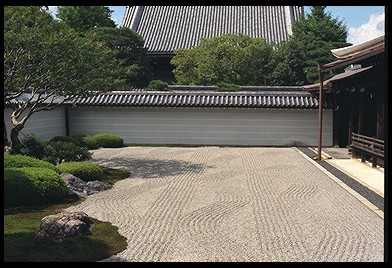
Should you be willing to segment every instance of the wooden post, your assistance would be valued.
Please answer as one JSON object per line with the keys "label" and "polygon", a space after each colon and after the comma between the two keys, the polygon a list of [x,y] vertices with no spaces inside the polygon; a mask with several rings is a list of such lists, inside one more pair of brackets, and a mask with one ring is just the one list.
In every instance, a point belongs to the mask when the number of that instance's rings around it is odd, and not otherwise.
{"label": "wooden post", "polygon": [[322,138],[322,129],[323,109],[323,73],[322,71],[323,65],[319,63],[318,65],[319,79],[320,83],[319,90],[319,128],[318,147],[318,151],[317,160],[321,160],[321,156]]}
{"label": "wooden post", "polygon": [[69,112],[68,107],[64,107],[65,117],[65,132],[67,133],[65,133],[68,138],[70,136],[69,121]]}
{"label": "wooden post", "polygon": [[360,134],[367,134],[365,133],[364,132],[363,124],[364,118],[363,99],[363,93],[362,95],[359,91],[358,94],[358,128],[357,133]]}
{"label": "wooden post", "polygon": [[379,99],[377,102],[377,115],[376,138],[379,139],[383,140],[384,139],[383,134],[383,115],[384,105]]}

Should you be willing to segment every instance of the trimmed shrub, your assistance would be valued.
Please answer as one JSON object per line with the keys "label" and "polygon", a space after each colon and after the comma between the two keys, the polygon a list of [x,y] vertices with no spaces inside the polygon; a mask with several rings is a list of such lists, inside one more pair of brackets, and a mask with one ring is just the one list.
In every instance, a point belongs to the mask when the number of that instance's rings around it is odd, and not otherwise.
{"label": "trimmed shrub", "polygon": [[240,87],[241,86],[231,83],[221,82],[217,84],[218,88],[216,90],[220,92],[234,92],[239,91]]}
{"label": "trimmed shrub", "polygon": [[56,136],[54,137],[49,141],[52,142],[60,141],[65,142],[70,142],[80,147],[81,145],[79,140],[73,137],[61,136]]}
{"label": "trimmed shrub", "polygon": [[91,154],[86,147],[80,147],[70,142],[55,141],[49,143],[45,148],[45,156],[43,159],[56,165],[63,162],[76,161],[83,161],[91,159]]}
{"label": "trimmed shrub", "polygon": [[73,138],[78,140],[80,144],[80,146],[88,148],[89,150],[98,149],[99,147],[95,140],[93,136],[85,134],[86,135],[78,135],[70,136]]}
{"label": "trimmed shrub", "polygon": [[42,159],[44,155],[44,150],[47,143],[39,138],[38,138],[34,133],[26,134],[21,140],[21,143],[18,149],[17,147],[14,151],[20,154],[31,156],[40,159]]}
{"label": "trimmed shrub", "polygon": [[65,196],[66,192],[66,183],[60,175],[51,169],[34,167],[26,167],[22,168],[4,168],[4,198],[5,206],[8,207],[24,205],[40,205],[62,200]]}
{"label": "trimmed shrub", "polygon": [[123,147],[124,143],[122,138],[116,135],[110,134],[95,134],[97,135],[93,135],[93,138],[98,145],[99,147],[108,148],[116,148]]}
{"label": "trimmed shrub", "polygon": [[148,91],[168,91],[168,83],[161,80],[152,80],[146,88],[145,90]]}
{"label": "trimmed shrub", "polygon": [[4,168],[12,168],[33,167],[37,167],[50,169],[56,172],[60,172],[59,171],[52,163],[32,157],[24,155],[15,154],[15,155],[4,153]]}
{"label": "trimmed shrub", "polygon": [[98,165],[94,163],[88,162],[66,162],[59,164],[56,166],[61,172],[65,173],[69,173],[85,181],[99,180],[103,179],[104,175],[104,171],[103,168]]}

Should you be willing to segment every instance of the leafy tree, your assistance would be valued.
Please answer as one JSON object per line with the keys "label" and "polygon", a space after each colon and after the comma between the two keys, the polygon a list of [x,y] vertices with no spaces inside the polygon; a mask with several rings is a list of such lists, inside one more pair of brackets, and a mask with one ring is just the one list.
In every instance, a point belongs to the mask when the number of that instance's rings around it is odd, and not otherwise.
{"label": "leafy tree", "polygon": [[116,57],[119,62],[120,70],[120,77],[124,79],[129,86],[136,87],[145,87],[151,79],[151,71],[148,60],[147,52],[147,48],[144,48],[144,40],[139,34],[127,27],[114,28],[104,27],[98,27],[91,30],[90,33],[92,35],[93,39],[103,43],[114,51]]}
{"label": "leafy tree", "polygon": [[253,38],[249,36],[241,34],[228,34],[208,39],[202,39],[199,45],[191,49],[183,49],[175,50],[175,55],[171,61],[175,68],[173,72],[175,76],[177,84],[191,84],[214,85],[220,82],[232,83],[239,85],[264,85],[268,84],[268,75],[271,70],[270,63],[273,49],[263,38]]}
{"label": "leafy tree", "polygon": [[306,54],[304,48],[305,44],[299,40],[290,39],[289,41],[284,42],[279,45],[277,50],[274,53],[271,61],[271,65],[274,66],[274,70],[271,72],[270,77],[271,84],[276,86],[283,85],[304,85],[307,80],[304,70],[306,63]]}
{"label": "leafy tree", "polygon": [[98,27],[110,27],[114,28],[116,26],[114,21],[111,18],[111,13],[114,12],[107,7],[103,6],[59,6],[57,10],[57,18],[58,18],[67,24],[72,28],[78,31],[86,31],[93,28]]}
{"label": "leafy tree", "polygon": [[78,96],[93,94],[101,91],[112,90],[123,82],[115,79],[117,65],[112,51],[105,46],[99,44],[88,38],[81,36],[62,22],[54,20],[47,11],[37,6],[13,6],[4,8],[4,104],[17,97],[23,97],[24,101],[14,105],[11,119],[13,126],[11,130],[11,137],[12,147],[17,147],[20,143],[18,136],[28,119],[36,112],[53,109],[67,101],[69,101]]}
{"label": "leafy tree", "polygon": [[[274,65],[276,66],[271,79],[276,84],[294,84],[298,85],[315,83],[319,80],[317,68],[317,63],[326,63],[335,60],[329,50],[350,45],[346,42],[347,36],[347,30],[344,22],[332,17],[330,13],[325,12],[325,6],[313,6],[310,8],[311,12],[306,17],[302,17],[293,23],[293,33],[288,42],[279,47],[274,56]],[[326,74],[327,79],[334,74]]]}

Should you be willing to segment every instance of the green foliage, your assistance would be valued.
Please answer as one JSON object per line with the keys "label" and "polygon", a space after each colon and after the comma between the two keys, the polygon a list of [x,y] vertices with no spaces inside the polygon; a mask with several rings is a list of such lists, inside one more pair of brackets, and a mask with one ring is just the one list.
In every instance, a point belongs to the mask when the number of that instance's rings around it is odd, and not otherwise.
{"label": "green foliage", "polygon": [[8,207],[23,205],[44,204],[62,200],[65,196],[66,190],[66,186],[65,182],[60,175],[51,169],[35,167],[26,167],[22,168],[4,168],[4,198],[5,206]]}
{"label": "green foliage", "polygon": [[51,142],[59,141],[66,142],[70,142],[78,146],[81,146],[80,141],[77,139],[73,137],[61,136],[57,136],[53,137],[50,141]]}
{"label": "green foliage", "polygon": [[45,148],[45,155],[43,160],[47,161],[56,165],[63,162],[72,161],[83,161],[91,159],[91,154],[86,147],[80,147],[70,142],[55,141],[49,143]]}
{"label": "green foliage", "polygon": [[220,82],[231,83],[239,85],[269,85],[268,76],[272,69],[269,63],[272,56],[273,50],[271,45],[261,38],[253,38],[249,36],[241,34],[228,34],[208,39],[201,39],[200,44],[191,49],[183,49],[175,50],[175,55],[171,61],[175,68],[173,72],[175,76],[177,84],[215,85]]}
{"label": "green foliage", "polygon": [[61,172],[65,173],[69,173],[85,181],[100,180],[104,177],[104,172],[103,168],[98,165],[94,163],[88,162],[66,162],[59,164],[56,166]]}
{"label": "green foliage", "polygon": [[[293,34],[290,38],[288,47],[284,47],[285,52],[281,52],[279,57],[274,61],[279,63],[275,72],[274,77],[276,84],[310,84],[318,82],[319,78],[317,68],[317,64],[330,62],[336,60],[329,51],[332,49],[340,48],[350,45],[346,42],[347,36],[347,30],[344,22],[332,17],[330,13],[325,13],[325,6],[312,6],[311,13],[306,16],[301,18],[293,23]],[[326,79],[335,74],[326,74]],[[276,74],[280,73],[281,82],[276,81],[280,76]],[[306,77],[305,81],[298,81]],[[294,58],[297,54],[298,58]],[[303,73],[299,72],[303,69]]]}
{"label": "green foliage", "polygon": [[119,77],[125,80],[128,86],[135,87],[145,87],[151,78],[151,71],[148,60],[147,52],[147,48],[144,47],[144,39],[136,32],[127,27],[114,28],[104,27],[99,27],[91,30],[90,34],[94,40],[101,42],[114,51],[117,60],[120,67],[119,73]]}
{"label": "green foliage", "polygon": [[[26,105],[14,106],[12,120],[14,125],[11,131],[12,146],[19,144],[18,134],[32,114],[44,110],[52,109],[64,101],[69,100],[77,96],[93,95],[103,91],[108,91],[116,89],[124,83],[118,76],[118,65],[113,51],[104,45],[80,34],[60,21],[54,20],[48,12],[37,6],[5,6],[4,12],[4,103],[23,93],[32,94],[32,98],[26,99]],[[29,108],[32,108],[29,112],[19,116]],[[50,101],[54,96],[55,102]]]}
{"label": "green foliage", "polygon": [[271,84],[276,86],[283,85],[296,85],[300,86],[305,84],[307,80],[304,70],[306,63],[306,51],[302,48],[306,45],[301,40],[293,39],[288,40],[290,41],[283,42],[279,45],[278,49],[275,51],[271,61],[271,65],[274,66],[274,70],[271,72],[270,77]]}
{"label": "green foliage", "polygon": [[240,86],[235,84],[229,83],[221,82],[217,84],[218,88],[217,87],[217,91],[222,92],[234,92],[239,91],[240,87]]}
{"label": "green foliage", "polygon": [[7,6],[4,11],[5,17],[4,48],[4,60],[5,88],[6,92],[31,92],[47,89],[43,92],[62,94],[85,94],[90,91],[114,90],[112,75],[116,67],[113,52],[105,46],[100,45],[91,39],[82,37],[63,23],[52,19],[49,13],[35,6],[14,7]]}
{"label": "green foliage", "polygon": [[77,139],[82,147],[85,147],[89,149],[89,150],[98,149],[99,147],[96,141],[92,135],[84,134],[80,134],[82,135],[74,135],[70,137]]}
{"label": "green foliage", "polygon": [[110,134],[96,134],[92,136],[94,137],[93,138],[98,145],[99,147],[108,148],[117,148],[122,147],[124,146],[123,139],[120,137],[116,135]]}
{"label": "green foliage", "polygon": [[11,168],[32,167],[37,167],[50,169],[56,172],[58,172],[58,170],[52,163],[29,156],[16,154],[14,155],[4,153],[4,167],[7,168]]}
{"label": "green foliage", "polygon": [[31,133],[26,135],[21,139],[21,143],[20,145],[13,148],[16,153],[26,155],[37,158],[38,159],[42,159],[45,153],[44,149],[47,144],[48,143],[38,138],[35,134]]}
{"label": "green foliage", "polygon": [[107,7],[103,6],[59,6],[57,10],[57,17],[72,28],[78,31],[86,31],[98,27],[110,27],[114,28],[116,26],[114,21],[111,18],[111,13],[114,12]]}
{"label": "green foliage", "polygon": [[161,80],[151,80],[146,88],[146,91],[165,91],[169,90],[168,87],[168,83]]}

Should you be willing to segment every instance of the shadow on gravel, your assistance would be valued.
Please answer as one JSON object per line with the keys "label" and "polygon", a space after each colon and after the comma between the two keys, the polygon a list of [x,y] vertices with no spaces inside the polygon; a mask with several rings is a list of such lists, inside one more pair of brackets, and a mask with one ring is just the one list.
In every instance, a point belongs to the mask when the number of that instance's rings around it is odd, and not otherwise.
{"label": "shadow on gravel", "polygon": [[129,261],[121,257],[117,256],[112,256],[108,258],[100,261],[98,262],[129,262]]}
{"label": "shadow on gravel", "polygon": [[100,159],[92,160],[97,164],[105,167],[126,169],[131,173],[130,177],[139,177],[147,179],[150,178],[157,178],[161,177],[178,175],[186,173],[198,173],[206,166],[201,164],[193,164],[189,162],[185,161],[167,160],[158,160],[126,158],[111,158],[109,159]]}

